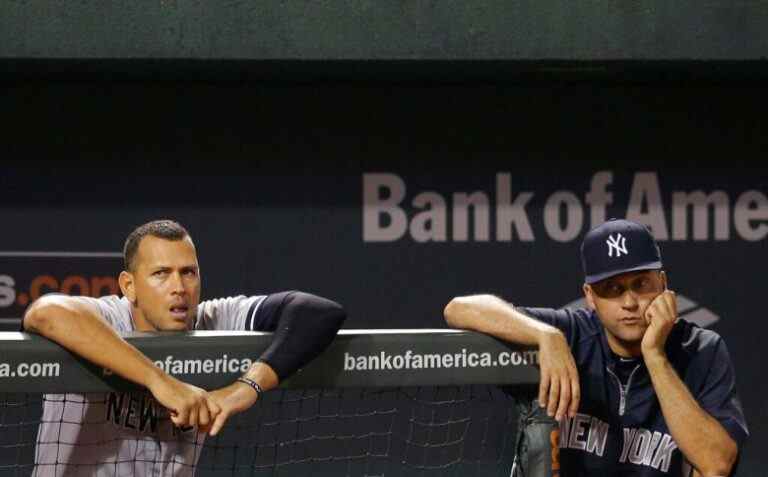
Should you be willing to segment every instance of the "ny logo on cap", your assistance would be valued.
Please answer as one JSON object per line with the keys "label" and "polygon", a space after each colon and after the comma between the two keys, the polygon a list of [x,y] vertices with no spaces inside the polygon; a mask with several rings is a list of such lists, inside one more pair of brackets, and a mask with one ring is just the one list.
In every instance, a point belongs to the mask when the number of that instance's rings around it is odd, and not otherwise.
{"label": "ny logo on cap", "polygon": [[605,241],[608,246],[608,256],[613,258],[613,254],[615,250],[616,257],[620,257],[622,253],[624,254],[628,254],[628,251],[626,247],[626,238],[619,233],[614,237],[613,235],[609,235],[608,240]]}

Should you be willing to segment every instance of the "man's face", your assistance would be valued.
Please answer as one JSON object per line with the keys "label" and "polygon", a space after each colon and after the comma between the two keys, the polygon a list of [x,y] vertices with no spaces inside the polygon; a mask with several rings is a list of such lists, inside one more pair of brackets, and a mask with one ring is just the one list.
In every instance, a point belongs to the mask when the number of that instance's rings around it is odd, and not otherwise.
{"label": "man's face", "polygon": [[616,351],[615,345],[624,350],[630,350],[639,347],[647,327],[644,314],[649,304],[662,292],[666,289],[666,277],[664,272],[656,270],[630,272],[611,277],[591,285],[585,284],[584,291],[587,302],[597,313],[605,329],[611,347]]}
{"label": "man's face", "polygon": [[131,280],[129,285],[122,290],[134,304],[134,319],[137,329],[144,331],[180,331],[192,328],[200,298],[200,288],[201,284],[195,247],[189,237],[173,241],[147,235],[141,240],[135,258],[133,272],[127,274]]}

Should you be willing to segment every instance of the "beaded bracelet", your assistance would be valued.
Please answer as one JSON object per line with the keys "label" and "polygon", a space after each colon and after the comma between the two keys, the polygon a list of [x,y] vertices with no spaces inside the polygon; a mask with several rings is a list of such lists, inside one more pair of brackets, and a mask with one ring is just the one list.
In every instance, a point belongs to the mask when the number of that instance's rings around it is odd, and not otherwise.
{"label": "beaded bracelet", "polygon": [[263,390],[261,386],[255,381],[245,377],[240,377],[235,381],[241,382],[248,385],[253,388],[256,392],[257,394],[257,398],[260,398],[263,392]]}

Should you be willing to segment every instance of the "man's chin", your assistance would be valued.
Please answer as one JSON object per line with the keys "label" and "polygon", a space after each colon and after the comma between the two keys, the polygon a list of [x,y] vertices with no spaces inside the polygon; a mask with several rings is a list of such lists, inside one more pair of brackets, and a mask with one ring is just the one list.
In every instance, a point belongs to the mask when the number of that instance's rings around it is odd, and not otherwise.
{"label": "man's chin", "polygon": [[161,331],[185,331],[189,330],[189,320],[173,319],[173,318],[166,321],[163,325]]}
{"label": "man's chin", "polygon": [[614,335],[627,345],[639,345],[642,341],[645,332],[644,328],[643,330],[631,331],[623,330],[622,332]]}

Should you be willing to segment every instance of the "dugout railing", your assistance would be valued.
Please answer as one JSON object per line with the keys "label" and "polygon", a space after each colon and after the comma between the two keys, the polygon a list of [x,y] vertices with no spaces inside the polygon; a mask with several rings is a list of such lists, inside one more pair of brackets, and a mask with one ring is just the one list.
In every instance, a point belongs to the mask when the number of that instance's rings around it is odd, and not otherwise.
{"label": "dugout railing", "polygon": [[[232,419],[218,437],[205,439],[195,475],[436,476],[509,476],[516,435],[515,396],[530,398],[538,381],[537,351],[514,346],[478,333],[434,329],[430,330],[343,330],[322,355],[262,398],[254,407]],[[43,402],[47,399],[82,400],[82,395],[103,396],[105,409],[113,406],[115,425],[141,415],[142,400],[129,401],[131,396],[145,393],[140,387],[84,360],[36,334],[0,332],[0,477],[30,475],[34,470],[34,459]],[[232,383],[270,343],[270,333],[244,332],[197,332],[184,333],[132,334],[125,338],[172,376],[208,390]],[[114,403],[124,397],[136,409],[120,416]]]}

